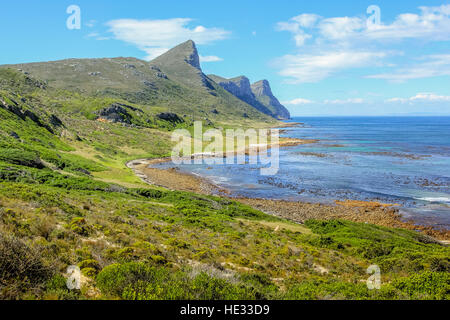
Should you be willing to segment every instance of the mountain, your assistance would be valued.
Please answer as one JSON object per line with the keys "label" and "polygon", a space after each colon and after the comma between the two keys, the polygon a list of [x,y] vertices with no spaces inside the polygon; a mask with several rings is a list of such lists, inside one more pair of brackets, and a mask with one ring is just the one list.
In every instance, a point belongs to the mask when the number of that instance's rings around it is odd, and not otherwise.
{"label": "mountain", "polygon": [[265,106],[272,112],[276,115],[278,119],[283,120],[287,120],[291,118],[289,111],[285,108],[273,94],[269,82],[266,80],[262,80],[255,83],[250,87],[257,100]]}
{"label": "mountain", "polygon": [[231,79],[227,79],[214,75],[209,75],[209,78],[213,80],[221,86],[227,91],[243,101],[257,109],[259,111],[272,117],[276,117],[274,113],[262,103],[258,101],[252,91],[250,82],[248,78],[244,76],[239,77]]}
{"label": "mountain", "polygon": [[190,40],[177,46],[160,56],[150,62],[150,65],[157,70],[163,70],[166,74],[170,75],[170,78],[180,83],[190,86],[190,87],[208,89],[214,91],[215,89],[214,85],[211,80],[206,77],[203,73],[200,65],[200,61],[198,51],[194,42]]}
{"label": "mountain", "polygon": [[209,78],[213,80],[220,85],[226,90],[243,101],[260,111],[277,119],[284,120],[290,119],[290,113],[278,100],[273,94],[269,82],[266,80],[259,81],[251,85],[249,79],[244,76],[228,79],[215,75],[209,75]]}
{"label": "mountain", "polygon": [[[69,91],[83,96],[118,99],[120,103],[137,104],[146,112],[154,115],[161,112],[172,112],[183,118],[191,120],[204,120],[208,122],[224,122],[231,121],[248,122],[249,120],[270,123],[275,122],[272,118],[260,112],[253,107],[232,95],[203,73],[200,66],[198,51],[193,41],[187,41],[172,49],[150,62],[132,58],[76,59],[72,59],[57,61],[0,66],[0,68],[9,68],[43,81],[50,89]],[[99,107],[93,106],[86,111],[92,118],[101,111]]]}

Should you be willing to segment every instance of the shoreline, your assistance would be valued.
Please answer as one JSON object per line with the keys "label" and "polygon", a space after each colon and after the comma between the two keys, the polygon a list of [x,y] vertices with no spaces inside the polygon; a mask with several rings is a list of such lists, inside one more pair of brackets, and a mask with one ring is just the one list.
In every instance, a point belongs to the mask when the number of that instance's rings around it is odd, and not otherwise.
{"label": "shoreline", "polygon": [[250,198],[233,197],[230,191],[215,184],[206,178],[193,174],[181,172],[175,168],[167,169],[149,168],[149,166],[170,161],[170,158],[160,158],[158,159],[144,159],[131,161],[126,165],[145,183],[175,191],[185,191],[208,195],[223,196],[248,205],[267,214],[286,219],[301,224],[310,219],[326,220],[341,219],[355,222],[366,223],[387,227],[400,228],[417,231],[437,239],[446,244],[450,244],[450,230],[441,230],[431,226],[420,225],[411,219],[407,220],[400,214],[398,204],[385,204],[373,201],[336,200],[334,204],[309,203],[307,202]]}
{"label": "shoreline", "polygon": [[[411,219],[405,219],[399,211],[400,206],[395,204],[385,204],[374,201],[359,201],[344,199],[339,200],[335,199],[334,204],[309,203],[307,202],[250,198],[232,197],[232,193],[228,190],[215,184],[208,179],[191,173],[181,172],[175,168],[167,169],[159,169],[151,166],[171,161],[171,158],[157,158],[155,159],[142,159],[130,161],[126,165],[145,183],[174,191],[185,191],[208,195],[223,196],[248,205],[267,214],[277,216],[301,224],[310,219],[326,220],[339,219],[372,224],[386,227],[399,228],[416,231],[439,240],[444,244],[450,244],[450,230],[444,230],[429,226],[422,225]],[[304,140],[292,138],[284,138],[278,143],[279,147],[289,147],[320,142],[318,140]],[[226,158],[230,154],[198,154],[190,156],[186,159],[194,159],[198,157],[221,157]],[[293,127],[302,123],[287,123],[285,127]],[[247,156],[250,152],[248,146],[245,151]],[[273,146],[269,144],[267,150]],[[260,146],[252,146],[258,149]]]}

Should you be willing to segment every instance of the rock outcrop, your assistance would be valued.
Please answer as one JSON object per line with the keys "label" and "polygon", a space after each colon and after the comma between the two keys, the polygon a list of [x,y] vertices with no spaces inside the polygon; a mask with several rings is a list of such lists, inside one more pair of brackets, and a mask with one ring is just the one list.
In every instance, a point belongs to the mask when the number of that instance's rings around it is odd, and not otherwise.
{"label": "rock outcrop", "polygon": [[273,94],[269,82],[266,80],[262,80],[255,83],[250,87],[257,100],[268,108],[278,119],[283,120],[287,120],[291,118],[289,111],[285,108]]}
{"label": "rock outcrop", "polygon": [[185,121],[177,115],[178,114],[172,113],[161,113],[156,116],[159,118],[159,119],[173,123],[182,123]]}
{"label": "rock outcrop", "polygon": [[131,124],[132,115],[127,111],[127,107],[133,110],[134,108],[123,104],[115,103],[108,107],[103,109],[98,112],[97,111],[98,116],[97,120],[101,120],[116,123],[120,123]]}
{"label": "rock outcrop", "polygon": [[201,87],[213,91],[215,90],[211,80],[203,73],[200,64],[200,59],[196,45],[191,39],[173,48],[150,62],[151,66],[151,69],[156,70],[166,78],[168,77],[184,84],[190,87]]}
{"label": "rock outcrop", "polygon": [[278,100],[273,94],[268,81],[264,80],[257,82],[252,85],[250,84],[250,80],[244,76],[236,77],[238,78],[227,79],[214,75],[209,75],[209,78],[213,80],[230,93],[260,111],[277,119],[283,120],[290,119],[290,113]]}

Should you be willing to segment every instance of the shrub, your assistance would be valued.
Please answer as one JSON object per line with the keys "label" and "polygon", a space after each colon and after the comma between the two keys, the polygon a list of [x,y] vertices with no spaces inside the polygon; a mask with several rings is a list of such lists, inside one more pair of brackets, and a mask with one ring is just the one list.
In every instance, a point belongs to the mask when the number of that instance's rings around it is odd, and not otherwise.
{"label": "shrub", "polygon": [[153,189],[132,189],[131,192],[132,193],[142,196],[146,198],[153,199],[159,199],[166,195],[162,191]]}
{"label": "shrub", "polygon": [[20,165],[33,168],[41,169],[45,167],[41,161],[36,153],[18,149],[8,149],[0,148],[0,161],[2,161],[13,164]]}
{"label": "shrub", "polygon": [[97,270],[94,268],[84,268],[82,269],[81,270],[82,274],[88,277],[94,278],[97,273]]}
{"label": "shrub", "polygon": [[78,217],[77,218],[73,218],[70,224],[70,229],[74,232],[80,235],[84,236],[88,236],[91,231],[91,227],[87,224],[87,222],[84,218]]}
{"label": "shrub", "polygon": [[101,269],[99,264],[96,260],[90,259],[87,260],[84,260],[78,264],[78,266],[80,269],[91,268],[97,270]]}
{"label": "shrub", "polygon": [[223,279],[214,278],[204,273],[199,274],[193,278],[186,272],[172,270],[167,268],[150,266],[143,263],[129,263],[121,265],[117,264],[109,266],[103,269],[97,277],[97,285],[101,290],[103,294],[122,298],[128,300],[217,300],[256,299],[256,293],[254,289],[243,285],[235,284],[230,283]]}
{"label": "shrub", "polygon": [[399,279],[392,282],[391,286],[400,291],[403,296],[412,299],[436,299],[440,300],[445,299],[450,299],[450,274],[446,272],[434,272],[428,271],[421,274],[416,274],[408,278]]}
{"label": "shrub", "polygon": [[30,248],[22,241],[13,237],[0,233],[0,298],[13,299],[20,298],[20,295],[27,290],[39,288],[53,275],[54,270],[43,262],[41,254],[38,250]]}
{"label": "shrub", "polygon": [[158,277],[166,277],[162,273],[158,273],[156,268],[150,266],[143,263],[128,263],[126,264],[114,264],[106,267],[97,275],[97,285],[102,292],[106,295],[121,297],[124,290],[130,285],[139,281],[152,282]]}

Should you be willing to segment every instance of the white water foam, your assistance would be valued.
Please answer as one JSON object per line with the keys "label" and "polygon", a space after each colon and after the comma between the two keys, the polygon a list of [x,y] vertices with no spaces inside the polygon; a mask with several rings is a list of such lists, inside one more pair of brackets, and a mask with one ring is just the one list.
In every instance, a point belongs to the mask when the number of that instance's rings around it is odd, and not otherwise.
{"label": "white water foam", "polygon": [[417,198],[417,200],[420,200],[430,202],[450,203],[450,198],[446,197],[426,197],[422,198]]}

